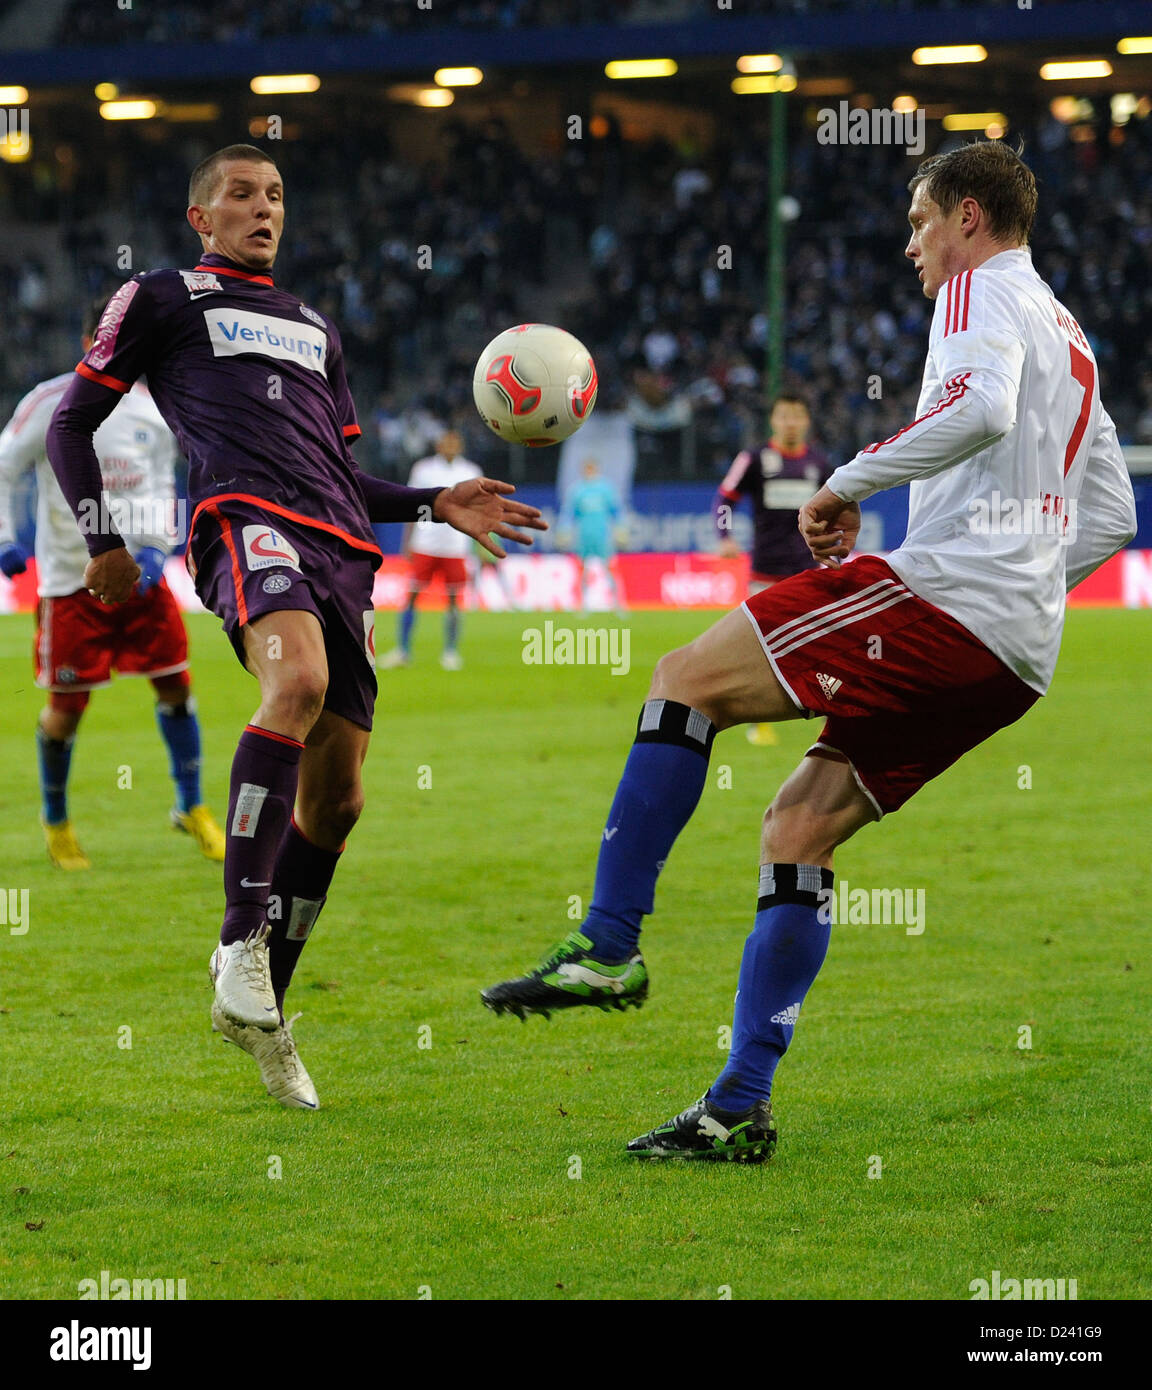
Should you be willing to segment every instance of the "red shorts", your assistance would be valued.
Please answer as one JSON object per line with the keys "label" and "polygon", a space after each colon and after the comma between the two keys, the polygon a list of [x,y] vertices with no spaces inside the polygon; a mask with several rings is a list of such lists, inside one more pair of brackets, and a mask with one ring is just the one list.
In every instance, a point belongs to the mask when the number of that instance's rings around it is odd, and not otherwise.
{"label": "red shorts", "polygon": [[782,580],[743,604],[776,675],[799,709],[827,716],[820,738],[809,754],[831,752],[849,760],[859,784],[880,815],[898,808],[926,783],[999,729],[1018,720],[1039,696],[955,619],[913,594],[881,558],[863,555],[837,570],[819,568]]}
{"label": "red shorts", "polygon": [[113,668],[120,674],[160,677],[188,669],[187,636],[176,601],[164,580],[141,595],[136,595],[119,605],[105,605],[84,589],[62,597],[41,598],[38,607],[34,654],[37,686],[60,693],[88,690],[109,684]]}
{"label": "red shorts", "polygon": [[464,588],[468,578],[465,558],[436,556],[411,551],[410,558],[413,587],[423,589],[431,585],[438,576],[442,577],[447,592],[456,593]]}

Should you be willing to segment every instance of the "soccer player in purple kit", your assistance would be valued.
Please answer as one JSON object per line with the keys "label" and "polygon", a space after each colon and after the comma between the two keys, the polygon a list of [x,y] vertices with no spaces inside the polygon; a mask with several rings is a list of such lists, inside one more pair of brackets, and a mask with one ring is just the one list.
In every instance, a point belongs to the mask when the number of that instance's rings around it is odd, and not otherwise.
{"label": "soccer player in purple kit", "polygon": [[[755,526],[748,591],[751,597],[789,576],[817,566],[795,524],[799,507],[826,481],[832,471],[824,454],[807,442],[812,420],[806,401],[799,395],[784,393],[776,397],[770,413],[770,438],[761,448],[744,450],[737,455],[714,498],[714,520],[720,540],[719,555],[735,559],[741,552],[732,535],[733,512],[743,496],[750,498]],[[757,745],[777,742],[770,723],[748,724],[747,739]]]}
{"label": "soccer player in purple kit", "polygon": [[[91,435],[141,373],[188,460],[191,518],[187,562],[201,600],[222,622],[241,662],[260,682],[260,704],[241,736],[232,767],[224,872],[226,907],[220,939],[209,966],[214,985],[213,1027],[257,1059],[267,1091],[289,1107],[317,1108],[316,1091],[299,1058],[282,1004],[292,973],[324,902],[344,844],[363,808],[361,776],[375,704],[373,576],[381,558],[370,523],[429,518],[452,525],[503,559],[505,552],[492,535],[531,544],[519,526],[545,530],[538,510],[508,499],[512,485],[480,477],[446,488],[413,489],[368,477],[353,462],[346,444],[360,434],[335,324],[275,284],[271,274],[284,224],[284,188],[269,155],[252,145],[231,145],[206,158],[191,174],[187,219],[203,245],[196,268],[138,273],[114,294],[48,430],[49,459],[81,527],[102,487]],[[121,603],[129,596],[140,571],[111,523],[87,531],[86,587],[103,603]]]}
{"label": "soccer player in purple kit", "polygon": [[721,541],[718,553],[733,558],[741,553],[732,536],[732,512],[744,496],[752,501],[754,532],[749,589],[753,595],[784,578],[817,565],[796,526],[796,512],[832,474],[825,455],[807,442],[812,419],[806,402],[796,394],[781,394],[774,401],[770,416],[770,438],[762,448],[743,450],[736,456],[714,499],[714,518]]}

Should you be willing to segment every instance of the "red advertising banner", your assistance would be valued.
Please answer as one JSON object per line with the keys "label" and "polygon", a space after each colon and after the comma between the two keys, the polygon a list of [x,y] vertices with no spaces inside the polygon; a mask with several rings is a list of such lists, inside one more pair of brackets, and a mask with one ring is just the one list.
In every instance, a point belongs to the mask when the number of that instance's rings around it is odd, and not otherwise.
{"label": "red advertising banner", "polygon": [[[591,562],[582,591],[580,564],[572,555],[556,554],[513,554],[498,564],[474,564],[464,606],[481,611],[610,611],[618,606],[629,609],[731,609],[747,595],[748,559],[729,560],[703,553],[635,553],[619,555],[610,563],[614,586],[608,582],[600,562]],[[1070,607],[1152,608],[1152,551],[1124,550],[1114,557],[1069,595]],[[374,600],[377,609],[398,609],[407,601],[409,568],[403,558],[386,557],[375,579]],[[33,611],[36,599],[35,560],[26,573],[10,581],[0,575],[0,613]],[[164,574],[181,607],[189,612],[202,609],[181,560],[171,558]],[[444,593],[438,586],[421,598],[422,606],[443,607]]]}

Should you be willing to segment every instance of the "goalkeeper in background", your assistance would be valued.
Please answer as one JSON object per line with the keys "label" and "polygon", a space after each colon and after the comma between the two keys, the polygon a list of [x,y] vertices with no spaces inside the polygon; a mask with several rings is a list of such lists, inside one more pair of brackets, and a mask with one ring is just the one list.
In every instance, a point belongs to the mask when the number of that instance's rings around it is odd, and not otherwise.
{"label": "goalkeeper in background", "polygon": [[574,541],[574,553],[580,564],[579,586],[581,611],[589,611],[589,561],[598,561],[612,597],[612,606],[619,612],[623,607],[620,594],[610,566],[615,550],[615,533],[620,514],[620,502],[615,490],[601,474],[597,460],[589,457],[582,466],[583,480],[571,489],[564,503],[558,529]]}
{"label": "goalkeeper in background", "polygon": [[[38,494],[35,549],[38,565],[38,599],[35,650],[36,683],[48,692],[36,732],[43,806],[42,819],[50,861],[65,871],[90,868],[67,815],[67,786],[75,735],[93,689],[110,684],[111,673],[148,676],[155,690],[157,719],[168,753],[177,800],[170,817],[174,827],[191,835],[206,858],[220,863],[224,857],[224,834],[202,801],[200,783],[200,731],[191,690],[186,631],[174,597],[163,578],[164,562],[176,539],[173,520],[175,442],[143,382],[136,385],[97,432],[95,443],[109,513],[122,513],[125,541],[141,571],[133,596],[115,609],[102,604],[82,584],[88,557],[85,541],[47,460],[46,435],[51,416],[74,377],[71,371],[39,384],[21,400],[0,438],[0,571],[10,578],[25,571],[28,555],[17,542],[12,503],[12,484],[34,469]],[[83,351],[88,352],[104,303],[89,304],[83,326]]]}

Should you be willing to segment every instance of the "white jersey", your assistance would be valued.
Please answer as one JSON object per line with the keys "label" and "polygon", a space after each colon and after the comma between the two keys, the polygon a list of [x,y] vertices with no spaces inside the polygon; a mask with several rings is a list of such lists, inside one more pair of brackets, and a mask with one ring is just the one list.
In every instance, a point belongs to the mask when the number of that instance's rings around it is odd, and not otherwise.
{"label": "white jersey", "polygon": [[[131,555],[148,546],[170,553],[178,537],[173,522],[175,441],[142,381],[136,383],[97,430],[92,441],[100,464],[106,513],[115,523]],[[40,597],[60,597],[80,590],[89,557],[84,538],[47,459],[45,440],[51,417],[75,374],[70,372],[41,383],[22,399],[0,437],[0,546],[15,541],[12,507],[12,484],[33,468],[37,481],[36,552]],[[100,525],[102,518],[93,510],[92,525]]]}
{"label": "white jersey", "polygon": [[[409,544],[410,550],[414,553],[440,557],[461,558],[469,555],[472,543],[469,537],[445,523],[421,520],[413,523]],[[479,466],[458,455],[450,462],[437,454],[418,461],[413,465],[408,485],[415,488],[450,487],[461,481],[482,476],[482,471]]]}
{"label": "white jersey", "polygon": [[916,420],[892,437],[868,447],[830,476],[827,487],[847,501],[861,501],[876,492],[911,481],[907,536],[887,561],[911,591],[959,621],[1032,688],[1045,693],[1052,679],[1062,636],[1066,593],[1130,540],[1136,529],[1134,493],[1112,421],[1100,403],[1096,363],[1083,331],[1035,271],[1027,247],[1003,252],[946,282],[937,297]]}

